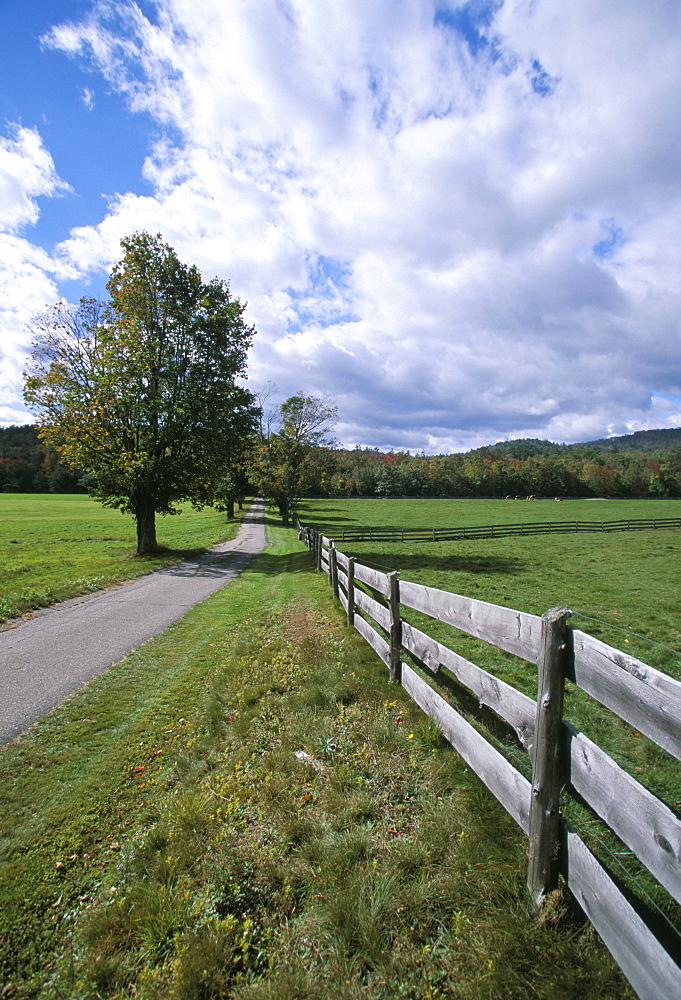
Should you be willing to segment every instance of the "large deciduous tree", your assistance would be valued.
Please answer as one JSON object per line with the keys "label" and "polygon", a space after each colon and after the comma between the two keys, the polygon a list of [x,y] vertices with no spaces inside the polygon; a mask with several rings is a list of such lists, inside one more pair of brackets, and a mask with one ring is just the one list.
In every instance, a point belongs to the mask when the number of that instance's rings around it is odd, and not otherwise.
{"label": "large deciduous tree", "polygon": [[215,279],[205,284],[197,268],[182,263],[161,237],[139,232],[122,239],[123,257],[114,267],[107,285],[108,303],[83,298],[76,308],[61,302],[36,319],[33,326],[34,348],[25,376],[24,397],[37,416],[40,436],[71,464],[89,470],[95,478],[94,495],[106,505],[131,513],[136,521],[138,555],[157,549],[155,515],[176,513],[179,502],[190,501],[198,507],[210,502],[241,437],[253,433],[257,420],[254,396],[235,381],[245,374],[248,348],[255,330],[244,323],[244,305],[230,294],[228,283]]}
{"label": "large deciduous tree", "polygon": [[297,500],[321,485],[325,469],[326,449],[332,444],[329,435],[338,418],[337,407],[326,397],[306,396],[300,391],[282,403],[279,409],[279,431],[265,438],[254,466],[254,476],[264,497],[276,503],[284,524],[288,524]]}

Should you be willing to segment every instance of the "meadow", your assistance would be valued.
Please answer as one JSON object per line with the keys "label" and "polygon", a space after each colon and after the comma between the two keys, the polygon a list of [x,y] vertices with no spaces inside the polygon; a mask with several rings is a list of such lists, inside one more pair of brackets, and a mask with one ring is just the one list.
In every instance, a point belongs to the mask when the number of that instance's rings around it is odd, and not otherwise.
{"label": "meadow", "polygon": [[[440,542],[349,542],[337,541],[338,549],[384,571],[398,570],[404,579],[536,614],[561,604],[574,612],[571,624],[676,676],[681,675],[681,572],[681,529],[668,529],[607,533],[579,533]],[[681,517],[681,500],[532,501],[482,500],[371,500],[317,500],[300,503],[297,515],[301,523],[334,532],[354,526],[435,527],[481,524],[526,523],[530,521],[604,521],[630,518]]]}
{"label": "meadow", "polygon": [[465,525],[541,522],[566,520],[601,521],[631,518],[681,517],[681,499],[570,499],[557,502],[553,499],[539,499],[531,501],[524,499],[464,499],[402,498],[398,499],[352,498],[347,499],[316,499],[299,502],[298,519],[306,524],[335,531],[354,526],[443,528]]}
{"label": "meadow", "polygon": [[[456,541],[336,541],[340,551],[382,571],[399,570],[400,578],[538,615],[558,605],[573,610],[569,623],[681,680],[681,529],[667,528],[615,533],[578,533]],[[681,513],[679,501],[618,501],[557,503],[493,501],[383,501],[309,502],[299,511],[299,521],[337,532],[342,525],[448,526],[454,524],[501,524],[503,510],[522,511],[547,511],[554,520],[613,520],[621,518],[678,517]],[[678,812],[681,802],[681,777],[677,761],[568,682],[565,697],[565,716],[647,787]],[[664,912],[675,948],[681,947],[681,912],[668,895],[623,847],[581,804],[571,799],[564,804],[564,813],[598,857],[615,864],[618,876],[657,913]],[[536,697],[536,667],[425,615],[403,609],[404,618],[445,645],[531,697]],[[492,713],[479,710],[474,699],[462,697],[462,690],[440,673],[428,681],[529,778],[530,761],[511,730],[499,725]]]}
{"label": "meadow", "polygon": [[110,586],[137,577],[195,554],[220,541],[234,537],[239,522],[227,522],[224,515],[211,508],[197,511],[186,505],[180,515],[157,518],[158,538],[162,551],[152,556],[135,557],[135,526],[132,517],[103,506],[86,495],[20,494],[6,493],[0,496],[0,622],[55,602]]}
{"label": "meadow", "polygon": [[631,1000],[631,990],[594,932],[559,891],[540,918],[530,910],[525,887],[526,843],[512,821],[400,688],[388,683],[385,667],[351,629],[294,532],[269,524],[270,546],[240,577],[62,705],[0,754],[0,991],[20,999],[135,1000],[394,1000],[524,1000],[528,995],[549,1000]]}

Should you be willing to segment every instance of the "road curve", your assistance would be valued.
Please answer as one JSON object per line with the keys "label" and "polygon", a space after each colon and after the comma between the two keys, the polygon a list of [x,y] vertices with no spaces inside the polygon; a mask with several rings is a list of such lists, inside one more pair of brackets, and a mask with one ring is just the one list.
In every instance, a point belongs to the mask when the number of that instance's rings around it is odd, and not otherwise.
{"label": "road curve", "polygon": [[34,616],[0,632],[0,749],[5,746],[68,696],[184,615],[190,608],[235,578],[266,544],[262,501],[254,501],[244,518],[236,538],[218,545],[201,557],[153,573],[109,590],[71,600],[37,612]]}

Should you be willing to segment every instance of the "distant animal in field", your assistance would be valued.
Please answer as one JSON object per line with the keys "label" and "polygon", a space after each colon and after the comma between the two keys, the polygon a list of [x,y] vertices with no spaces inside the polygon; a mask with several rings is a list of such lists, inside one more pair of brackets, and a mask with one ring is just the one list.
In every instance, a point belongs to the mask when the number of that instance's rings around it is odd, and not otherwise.
{"label": "distant animal in field", "polygon": [[555,497],[555,501],[557,502],[561,502],[561,498],[559,497]]}
{"label": "distant animal in field", "polygon": [[529,500],[535,500],[537,499],[537,495],[528,495],[526,499]]}

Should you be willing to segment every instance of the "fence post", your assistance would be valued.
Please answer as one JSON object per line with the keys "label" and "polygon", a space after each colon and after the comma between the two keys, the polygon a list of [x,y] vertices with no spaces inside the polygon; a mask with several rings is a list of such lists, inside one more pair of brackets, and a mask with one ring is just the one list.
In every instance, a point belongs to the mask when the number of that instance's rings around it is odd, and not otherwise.
{"label": "fence post", "polygon": [[322,565],[322,550],[323,552],[322,535],[321,530],[315,528],[316,534],[316,546],[315,550],[316,562],[316,567],[318,571],[321,571]]}
{"label": "fence post", "polygon": [[334,599],[339,600],[338,570],[337,569],[337,555],[334,541],[331,539],[329,550],[330,580],[333,592]]}
{"label": "fence post", "polygon": [[532,786],[529,821],[529,854],[527,884],[534,903],[540,909],[547,894],[557,887],[560,812],[559,800],[563,779],[561,755],[561,740],[564,682],[564,667],[567,645],[567,618],[573,613],[561,606],[548,611],[542,616],[538,670],[537,706],[532,754]]}
{"label": "fence post", "polygon": [[392,572],[388,574],[389,588],[390,636],[390,646],[389,663],[390,681],[401,685],[401,656],[402,634],[402,623],[400,613],[399,572]]}
{"label": "fence post", "polygon": [[348,561],[347,576],[347,624],[354,628],[355,606],[354,598],[355,586],[354,581],[355,561],[355,557],[350,557]]}

